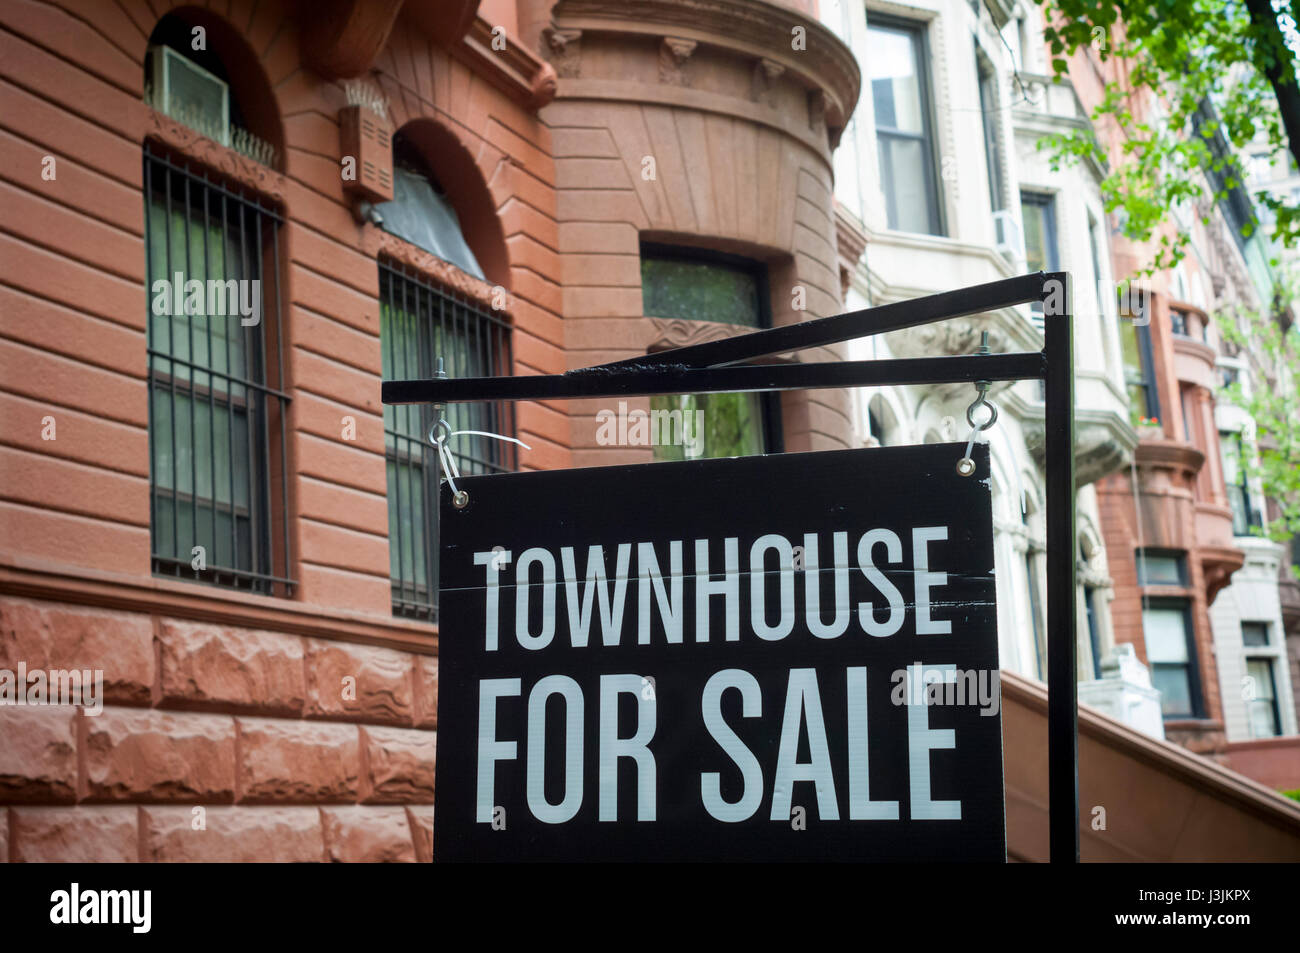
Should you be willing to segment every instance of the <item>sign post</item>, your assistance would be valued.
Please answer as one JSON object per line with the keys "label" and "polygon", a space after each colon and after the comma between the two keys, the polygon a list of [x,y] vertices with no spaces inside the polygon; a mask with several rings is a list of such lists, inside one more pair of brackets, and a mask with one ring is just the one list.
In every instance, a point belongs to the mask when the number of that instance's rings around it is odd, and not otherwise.
{"label": "sign post", "polygon": [[[911,859],[1004,859],[999,721],[977,705],[890,703],[890,676],[899,668],[955,688],[958,668],[978,699],[980,670],[996,671],[987,449],[976,453],[976,475],[957,476],[954,444],[466,478],[467,504],[444,506],[439,761],[435,845],[437,859],[605,858],[902,859],[901,845],[917,845]],[[1046,381],[1050,836],[1053,861],[1078,860],[1073,374],[1067,275],[1039,273],[552,376],[384,382],[384,403],[440,403],[1042,379]],[[1047,330],[1043,352],[878,361],[736,366],[742,361],[1031,302],[1043,302]],[[882,582],[905,594],[900,628],[888,637],[872,634],[892,596]],[[917,580],[947,573],[953,589],[923,615]],[[793,548],[812,535],[819,571],[795,570]],[[850,620],[839,637],[819,637],[836,618],[845,609]],[[834,587],[841,561],[849,576],[844,599]],[[681,542],[681,574],[673,560],[673,542]],[[909,475],[903,484],[890,484],[890,471]],[[822,615],[806,611],[811,592]],[[953,633],[927,630],[942,621]]]}

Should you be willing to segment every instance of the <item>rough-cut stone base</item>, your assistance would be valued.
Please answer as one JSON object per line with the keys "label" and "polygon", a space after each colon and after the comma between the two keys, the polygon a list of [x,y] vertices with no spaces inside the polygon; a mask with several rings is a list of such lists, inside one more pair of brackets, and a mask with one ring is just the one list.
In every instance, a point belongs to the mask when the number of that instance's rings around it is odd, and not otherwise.
{"label": "rough-cut stone base", "polygon": [[[0,667],[102,667],[109,702],[98,715],[66,705],[0,705],[0,861],[69,862],[430,861],[436,744],[437,659],[400,651],[307,639],[300,636],[0,597]],[[104,631],[123,637],[122,659],[100,649]],[[151,642],[137,644],[143,631]]]}

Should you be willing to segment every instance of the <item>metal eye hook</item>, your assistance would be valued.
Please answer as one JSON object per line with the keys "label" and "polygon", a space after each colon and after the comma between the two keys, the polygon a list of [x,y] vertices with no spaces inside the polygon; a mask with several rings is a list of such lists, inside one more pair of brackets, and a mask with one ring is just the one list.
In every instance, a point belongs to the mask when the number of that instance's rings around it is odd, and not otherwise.
{"label": "metal eye hook", "polygon": [[[979,395],[966,410],[966,418],[970,426],[980,431],[988,430],[996,423],[998,416],[997,408],[987,400],[987,392],[992,382],[986,381],[979,381],[974,384]],[[981,405],[989,409],[989,417],[987,421],[981,424],[976,425],[973,414]]]}
{"label": "metal eye hook", "polygon": [[[956,465],[957,473],[962,476],[970,476],[974,474],[976,466],[971,454],[978,435],[992,427],[998,419],[998,410],[986,397],[991,384],[987,379],[974,382],[978,397],[967,407],[966,418],[972,429],[963,456]],[[976,354],[985,355],[990,353],[988,342],[989,334],[985,330],[981,335],[981,343]],[[974,414],[981,405],[989,410],[988,420],[976,425]]]}

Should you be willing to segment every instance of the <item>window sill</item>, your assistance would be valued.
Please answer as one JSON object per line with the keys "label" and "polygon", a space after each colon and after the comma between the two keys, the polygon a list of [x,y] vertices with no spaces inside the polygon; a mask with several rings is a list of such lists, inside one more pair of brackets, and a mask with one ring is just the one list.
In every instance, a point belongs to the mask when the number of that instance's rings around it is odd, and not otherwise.
{"label": "window sill", "polygon": [[382,646],[421,654],[437,654],[438,638],[436,625],[384,615],[356,612],[281,598],[217,588],[208,584],[79,568],[31,559],[15,553],[1,553],[0,558],[0,590],[10,595],[258,629],[264,629],[325,639]]}

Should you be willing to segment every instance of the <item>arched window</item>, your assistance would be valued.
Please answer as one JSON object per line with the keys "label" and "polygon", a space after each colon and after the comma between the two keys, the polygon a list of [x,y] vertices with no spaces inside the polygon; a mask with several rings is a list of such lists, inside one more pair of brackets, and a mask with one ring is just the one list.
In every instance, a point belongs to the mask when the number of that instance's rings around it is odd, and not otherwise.
{"label": "arched window", "polygon": [[[449,377],[503,376],[512,373],[510,325],[503,310],[412,267],[387,258],[379,264],[380,327],[384,380],[431,378],[440,372]],[[379,228],[451,266],[441,277],[469,277],[464,286],[483,288],[490,275],[505,263],[494,234],[481,234],[493,224],[473,221],[487,198],[484,186],[465,173],[464,165],[473,161],[455,151],[430,152],[431,144],[446,141],[446,134],[421,120],[412,126],[415,135],[394,135],[394,200],[376,206]],[[436,450],[427,437],[436,422],[430,405],[384,406],[389,524],[390,574],[394,614],[436,620],[438,575],[438,494],[441,477]],[[466,434],[448,442],[461,475],[513,471],[517,457],[512,443]],[[513,403],[507,402],[447,405],[443,414],[451,430],[514,435]],[[463,229],[460,208],[469,220]]]}
{"label": "arched window", "polygon": [[[143,155],[146,254],[152,569],[154,573],[283,596],[291,590],[285,475],[286,407],[280,346],[279,239],[280,213],[245,188],[217,178],[185,156],[149,140]],[[207,31],[203,52],[189,49],[192,22],[174,14],[162,19],[153,35],[145,74],[155,101],[178,113],[176,117],[226,145],[250,110],[225,84],[226,70]],[[265,116],[267,102],[253,110]]]}

